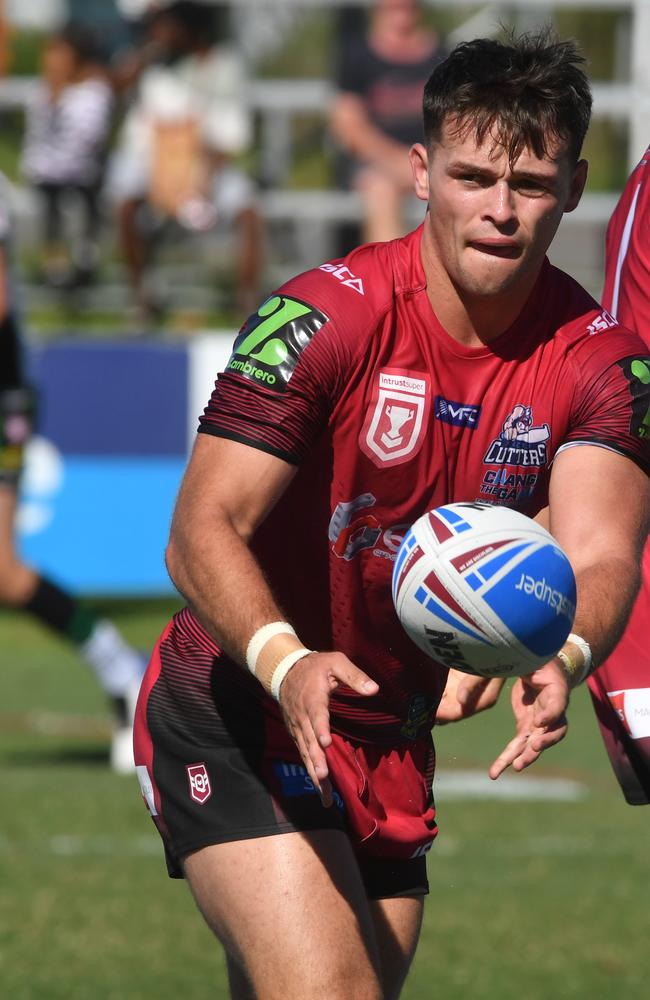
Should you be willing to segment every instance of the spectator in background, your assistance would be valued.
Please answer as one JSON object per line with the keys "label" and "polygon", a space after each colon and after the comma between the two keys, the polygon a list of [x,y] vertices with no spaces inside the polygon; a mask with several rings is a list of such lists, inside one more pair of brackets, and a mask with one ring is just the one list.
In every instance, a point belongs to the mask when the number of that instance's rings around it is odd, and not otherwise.
{"label": "spectator in background", "polygon": [[[107,140],[111,124],[112,91],[101,64],[100,48],[96,36],[88,27],[70,23],[48,40],[43,51],[41,87],[27,108],[25,137],[22,158],[22,174],[37,190],[42,199],[44,218],[43,269],[46,281],[58,287],[72,288],[89,283],[94,276],[98,260],[98,242],[100,223],[99,198]],[[72,241],[65,225],[64,204],[70,195],[78,202],[81,216],[80,235]]]}
{"label": "spectator in background", "polygon": [[214,43],[214,12],[208,5],[182,0],[150,14],[148,36],[138,70],[139,77],[134,102],[126,118],[109,177],[110,193],[117,203],[121,245],[138,306],[144,320],[151,320],[159,309],[147,272],[150,259],[150,246],[143,223],[143,207],[163,218],[173,220],[189,231],[207,231],[222,223],[238,230],[236,261],[237,306],[248,313],[254,309],[258,292],[261,226],[252,182],[243,172],[232,165],[232,158],[245,151],[251,142],[252,122],[246,102],[246,83],[243,65],[234,50]]}
{"label": "spectator in background", "polygon": [[423,23],[421,4],[415,0],[377,0],[373,8],[366,33],[342,40],[337,77],[338,93],[331,107],[330,120],[332,133],[347,158],[344,168],[346,182],[360,193],[363,202],[364,224],[363,239],[367,242],[384,241],[403,235],[407,227],[402,217],[404,197],[412,197],[412,175],[408,157],[409,147],[422,138],[421,105],[423,87],[435,65],[445,57],[436,34]]}
{"label": "spectator in background", "polygon": [[20,339],[20,326],[10,281],[10,215],[5,180],[0,174],[0,604],[28,614],[74,645],[95,675],[100,685],[110,699],[114,710],[115,726],[111,747],[111,765],[119,773],[131,773],[134,767],[132,745],[132,716],[144,666],[141,655],[126,642],[112,622],[102,618],[46,576],[24,563],[16,552],[14,523],[17,504],[17,493],[25,446],[31,433],[35,406],[35,394],[25,377]]}

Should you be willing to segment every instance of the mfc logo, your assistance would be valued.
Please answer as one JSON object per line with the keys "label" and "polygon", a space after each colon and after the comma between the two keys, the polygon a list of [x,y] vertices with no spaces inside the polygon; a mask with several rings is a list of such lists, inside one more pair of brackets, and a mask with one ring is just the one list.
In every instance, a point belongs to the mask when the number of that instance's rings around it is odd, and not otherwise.
{"label": "mfc logo", "polygon": [[344,286],[352,288],[359,294],[364,295],[363,280],[355,276],[346,266],[335,264],[327,263],[320,266],[319,269],[329,273],[340,281]]}
{"label": "mfc logo", "polygon": [[468,427],[473,430],[478,426],[481,409],[480,405],[463,404],[459,402],[448,400],[441,396],[435,396],[435,418],[441,421],[455,426]]}

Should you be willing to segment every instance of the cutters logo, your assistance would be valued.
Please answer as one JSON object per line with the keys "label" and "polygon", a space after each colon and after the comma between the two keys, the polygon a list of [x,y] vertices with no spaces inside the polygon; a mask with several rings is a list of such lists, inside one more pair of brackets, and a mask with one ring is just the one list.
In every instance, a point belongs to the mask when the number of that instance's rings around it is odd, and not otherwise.
{"label": "cutters logo", "polygon": [[481,405],[472,405],[448,400],[441,396],[436,396],[434,401],[435,413],[435,418],[443,422],[456,426],[467,427],[474,430],[478,425],[481,409]]}
{"label": "cutters logo", "polygon": [[629,384],[632,397],[632,417],[630,423],[630,430],[634,435],[644,439],[650,437],[650,358],[633,357],[624,359],[618,362]]}
{"label": "cutters logo", "polygon": [[505,468],[491,469],[485,471],[480,491],[482,495],[479,499],[484,501],[486,495],[491,498],[490,502],[506,505],[519,501],[530,499],[534,493],[539,477],[539,473],[518,473],[512,472]]}
{"label": "cutters logo", "polygon": [[547,442],[550,437],[550,429],[547,423],[537,426],[533,425],[532,407],[521,404],[517,404],[506,418],[498,439],[493,440],[484,457],[483,462],[489,464],[542,467],[547,463]]}
{"label": "cutters logo", "polygon": [[380,371],[359,439],[359,445],[362,452],[379,468],[401,464],[411,459],[420,449],[424,439],[429,407],[429,379],[425,373],[411,373],[395,369]]}
{"label": "cutters logo", "polygon": [[251,381],[282,392],[290,379],[302,353],[318,330],[327,322],[328,318],[317,309],[298,300],[282,296],[273,296],[263,303],[256,314],[247,320],[235,342],[233,353],[226,366],[226,371],[237,373]]}
{"label": "cutters logo", "polygon": [[202,805],[210,798],[212,791],[209,776],[204,762],[186,766],[190,790],[190,795],[193,800]]}
{"label": "cutters logo", "polygon": [[345,286],[353,289],[362,296],[365,294],[362,280],[354,275],[346,266],[337,264],[327,263],[320,266],[319,269],[329,273],[340,281]]}

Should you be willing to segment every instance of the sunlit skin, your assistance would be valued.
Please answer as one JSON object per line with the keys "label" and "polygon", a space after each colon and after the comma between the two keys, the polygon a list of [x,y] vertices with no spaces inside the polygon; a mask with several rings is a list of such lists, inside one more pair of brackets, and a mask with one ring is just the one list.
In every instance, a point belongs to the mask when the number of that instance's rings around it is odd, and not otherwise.
{"label": "sunlit skin", "polygon": [[461,139],[449,122],[444,126],[440,141],[433,143],[429,152],[422,144],[413,145],[410,155],[417,197],[429,204],[422,242],[422,257],[431,303],[440,322],[454,338],[470,346],[488,342],[503,333],[519,315],[535,284],[546,253],[564,213],[577,208],[587,177],[587,161],[573,162],[565,143],[551,142],[548,156],[540,158],[526,147],[511,166],[506,149],[490,136],[479,145],[473,132]]}

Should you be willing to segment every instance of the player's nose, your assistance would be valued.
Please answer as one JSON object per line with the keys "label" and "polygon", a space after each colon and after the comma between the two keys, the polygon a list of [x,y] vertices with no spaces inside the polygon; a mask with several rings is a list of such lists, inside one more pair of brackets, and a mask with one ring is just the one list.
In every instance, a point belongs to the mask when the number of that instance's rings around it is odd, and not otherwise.
{"label": "player's nose", "polygon": [[484,216],[500,227],[511,223],[516,220],[514,196],[509,184],[505,180],[501,180],[486,189],[486,201],[484,209]]}

